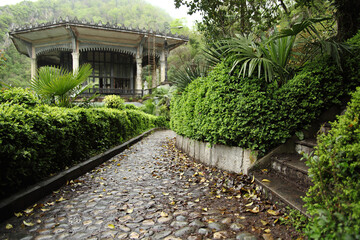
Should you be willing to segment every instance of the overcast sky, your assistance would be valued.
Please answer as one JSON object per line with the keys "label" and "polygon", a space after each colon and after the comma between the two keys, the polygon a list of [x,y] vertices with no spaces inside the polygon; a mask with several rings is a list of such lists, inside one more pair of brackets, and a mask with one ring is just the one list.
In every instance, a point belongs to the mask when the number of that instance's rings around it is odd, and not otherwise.
{"label": "overcast sky", "polygon": [[[181,8],[177,9],[175,8],[173,0],[145,0],[153,5],[154,5],[164,9],[166,11],[174,18],[186,18],[188,26],[191,27],[195,21],[196,20],[201,20],[201,18],[200,14],[193,15],[191,16],[187,15],[187,8],[183,6]],[[24,0],[0,0],[0,6],[15,4],[20,2]],[[33,1],[37,1],[35,0],[30,0]]]}

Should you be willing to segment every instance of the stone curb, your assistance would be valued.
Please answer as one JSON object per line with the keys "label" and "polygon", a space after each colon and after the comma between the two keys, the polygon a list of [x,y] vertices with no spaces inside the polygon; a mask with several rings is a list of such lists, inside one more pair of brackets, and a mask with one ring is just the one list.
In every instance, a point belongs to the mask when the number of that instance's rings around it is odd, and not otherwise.
{"label": "stone curb", "polygon": [[165,128],[153,128],[130,140],[122,144],[104,152],[85,161],[52,177],[48,179],[31,186],[26,189],[15,194],[7,198],[0,202],[0,221],[6,220],[12,216],[16,212],[23,210],[37,201],[59,188],[63,185],[68,181],[72,180],[88,172],[104,162],[110,159],[123,151],[134,144],[138,142],[155,131],[162,130]]}

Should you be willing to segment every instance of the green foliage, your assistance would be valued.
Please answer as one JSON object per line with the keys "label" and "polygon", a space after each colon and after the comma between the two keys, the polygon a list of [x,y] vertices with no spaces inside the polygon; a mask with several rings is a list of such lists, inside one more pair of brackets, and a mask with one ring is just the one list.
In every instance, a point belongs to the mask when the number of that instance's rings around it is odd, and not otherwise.
{"label": "green foliage", "polygon": [[143,106],[140,107],[140,111],[141,110],[146,113],[153,115],[155,115],[156,106],[153,99],[149,99],[145,101],[144,100]]}
{"label": "green foliage", "polygon": [[310,167],[309,174],[314,184],[309,190],[305,199],[308,212],[313,216],[307,226],[306,231],[310,239],[360,239],[360,152],[360,126],[359,122],[360,112],[360,87],[353,95],[350,103],[349,103],[345,114],[338,117],[337,121],[332,123],[332,128],[327,135],[320,135],[318,138],[318,144],[314,156],[308,158],[307,165]]}
{"label": "green foliage", "polygon": [[223,62],[211,71],[207,77],[197,79],[188,85],[183,94],[174,98],[171,104],[171,120],[170,125],[173,130],[179,134],[193,139],[215,143],[241,147],[246,149],[259,150],[261,156],[274,147],[284,142],[297,131],[301,129],[319,116],[322,110],[334,103],[339,103],[338,98],[343,94],[342,77],[336,67],[330,60],[320,59],[315,63],[307,65],[300,73],[279,88],[273,84],[266,84],[262,79],[252,78],[237,78],[239,69],[234,69],[234,75],[228,75],[232,68],[232,63]]}
{"label": "green foliage", "polygon": [[165,126],[166,123],[163,118],[152,116],[136,110],[127,110],[121,111],[116,109],[102,108],[61,108],[44,105],[31,108],[16,104],[0,104],[0,188],[0,199],[20,189],[46,178],[51,174],[55,173],[82,161],[94,154],[108,149],[129,139],[150,128]]}
{"label": "green foliage", "polygon": [[124,107],[125,109],[134,110],[138,110],[138,106],[137,108],[134,104],[125,104]]}
{"label": "green foliage", "polygon": [[170,80],[177,88],[180,92],[184,91],[188,84],[190,83],[197,78],[206,76],[208,69],[208,67],[202,66],[198,64],[187,63],[180,68],[176,70],[174,74]]}
{"label": "green foliage", "polygon": [[7,104],[23,104],[27,106],[35,106],[36,104],[40,104],[40,102],[33,92],[32,93],[29,89],[17,88],[11,88],[7,89],[1,89],[0,92],[0,104],[6,103]]}
{"label": "green foliage", "polygon": [[54,103],[58,106],[64,107],[68,107],[72,106],[72,101],[80,94],[87,90],[91,85],[84,86],[83,84],[92,73],[92,69],[90,64],[83,64],[75,73],[69,72],[66,70],[53,67],[46,66],[39,69],[37,74],[30,82],[30,86],[45,103]]}
{"label": "green foliage", "polygon": [[112,108],[122,110],[125,108],[124,103],[126,101],[119,96],[117,95],[106,95],[103,101],[105,103],[105,107],[110,108]]}
{"label": "green foliage", "polygon": [[290,224],[298,231],[302,233],[309,221],[308,217],[304,215],[299,211],[295,209],[289,208],[291,207],[286,207],[286,212],[283,217],[280,218],[281,223],[285,224],[286,225],[290,225]]}
{"label": "green foliage", "polygon": [[204,33],[208,42],[221,38],[232,36],[236,33],[248,34],[248,33],[260,30],[266,30],[270,28],[280,16],[284,10],[285,13],[288,10],[283,1],[265,0],[214,0],[210,1],[206,0],[194,0],[190,1],[186,0],[175,0],[176,7],[183,5],[187,6],[189,9],[189,15],[199,11],[202,15],[202,22],[198,24],[198,29]]}

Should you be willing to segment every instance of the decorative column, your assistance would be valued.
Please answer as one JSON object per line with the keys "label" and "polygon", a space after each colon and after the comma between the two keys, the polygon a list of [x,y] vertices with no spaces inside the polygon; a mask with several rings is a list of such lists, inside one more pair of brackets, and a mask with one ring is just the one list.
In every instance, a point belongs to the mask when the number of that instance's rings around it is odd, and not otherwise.
{"label": "decorative column", "polygon": [[32,79],[36,76],[37,72],[37,62],[35,48],[36,47],[32,46],[31,57],[31,79]]}
{"label": "decorative column", "polygon": [[73,69],[73,73],[77,71],[79,68],[79,59],[80,53],[78,52],[74,52],[72,53]]}
{"label": "decorative column", "polygon": [[142,52],[143,48],[142,45],[139,45],[137,49],[136,60],[136,77],[135,86],[135,90],[141,90],[142,88]]}
{"label": "decorative column", "polygon": [[[155,68],[153,69],[152,70],[152,86],[153,90],[155,87],[156,89],[158,85],[157,80],[157,73],[156,75],[157,69],[157,64],[155,63],[153,67]],[[156,59],[156,56],[155,57]]]}
{"label": "decorative column", "polygon": [[167,50],[163,49],[160,56],[160,82],[162,83],[166,81],[167,80],[166,77],[166,51]]}

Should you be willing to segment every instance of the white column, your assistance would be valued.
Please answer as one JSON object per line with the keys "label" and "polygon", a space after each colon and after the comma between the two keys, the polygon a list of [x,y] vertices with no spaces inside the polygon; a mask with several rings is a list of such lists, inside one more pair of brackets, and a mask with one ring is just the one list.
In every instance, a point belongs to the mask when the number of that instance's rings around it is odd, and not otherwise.
{"label": "white column", "polygon": [[142,88],[142,58],[140,57],[136,57],[136,77],[135,86],[135,90],[141,90]]}
{"label": "white column", "polygon": [[160,81],[161,83],[165,82],[166,78],[166,59],[165,57],[166,53],[164,49],[163,49],[160,56]]}
{"label": "white column", "polygon": [[154,69],[152,71],[152,88],[156,88],[158,86],[157,81],[157,73],[156,75],[157,69],[157,65],[155,62]]}
{"label": "white column", "polygon": [[73,67],[73,72],[76,72],[79,68],[79,59],[80,53],[78,52],[74,52],[72,53]]}
{"label": "white column", "polygon": [[36,76],[37,72],[37,62],[35,48],[36,47],[32,46],[31,61],[31,79],[32,79]]}

